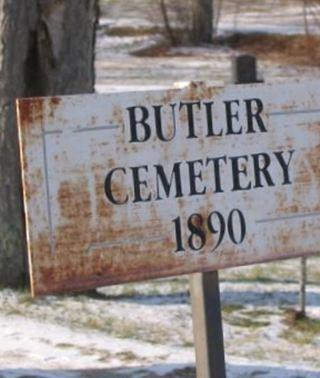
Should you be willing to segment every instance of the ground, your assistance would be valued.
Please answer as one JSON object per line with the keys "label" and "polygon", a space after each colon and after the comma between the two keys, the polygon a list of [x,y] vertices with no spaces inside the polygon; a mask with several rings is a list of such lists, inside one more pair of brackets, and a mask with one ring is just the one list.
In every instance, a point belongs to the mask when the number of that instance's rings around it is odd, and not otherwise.
{"label": "ground", "polygon": [[[51,296],[33,300],[27,291],[2,290],[0,295],[1,313],[0,377],[11,377],[155,377],[160,376],[173,377],[194,376],[194,354],[188,277],[157,280],[143,283],[114,286],[79,295]],[[298,308],[299,259],[220,271],[222,309],[228,377],[320,377],[319,349],[320,345],[320,280],[319,256],[308,259],[307,313],[308,319],[295,321],[292,310]]]}
{"label": "ground", "polygon": [[[29,290],[0,289],[0,378],[16,378],[159,377],[195,377],[195,364],[188,276],[183,276],[140,283],[106,287],[87,293],[31,299]],[[160,35],[161,21],[150,0],[104,0],[97,43],[96,63],[97,79],[96,92],[168,87],[193,80],[221,86],[231,81],[231,60],[242,52],[256,53],[258,60],[259,75],[267,82],[283,81],[294,78],[311,79],[320,75],[319,47],[315,17],[310,13],[308,30],[311,36],[305,36],[306,28],[303,17],[302,1],[269,0],[265,1],[230,0],[224,1],[215,45],[196,47],[188,46],[169,48]],[[320,378],[320,257],[312,257],[308,259],[307,319],[296,319],[294,310],[298,309],[300,260],[296,259],[225,270],[220,272],[223,325],[228,378],[249,377]]]}

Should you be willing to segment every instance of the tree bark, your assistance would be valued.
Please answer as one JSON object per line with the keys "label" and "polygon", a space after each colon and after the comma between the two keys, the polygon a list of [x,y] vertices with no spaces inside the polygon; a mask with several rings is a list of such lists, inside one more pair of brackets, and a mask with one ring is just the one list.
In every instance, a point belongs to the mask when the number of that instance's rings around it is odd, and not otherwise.
{"label": "tree bark", "polygon": [[160,5],[160,9],[164,23],[165,30],[169,40],[172,46],[177,46],[177,42],[175,34],[171,26],[171,24],[169,20],[167,5],[166,6],[165,0],[160,0],[159,5]]}
{"label": "tree bark", "polygon": [[71,94],[92,92],[94,88],[94,58],[95,28],[98,16],[98,0],[0,0],[0,187],[0,285],[9,286],[16,286],[26,283],[27,266],[21,180],[14,98],[21,97]]}
{"label": "tree bark", "polygon": [[213,0],[193,0],[193,21],[192,36],[193,42],[197,45],[204,43],[212,43],[213,25]]}

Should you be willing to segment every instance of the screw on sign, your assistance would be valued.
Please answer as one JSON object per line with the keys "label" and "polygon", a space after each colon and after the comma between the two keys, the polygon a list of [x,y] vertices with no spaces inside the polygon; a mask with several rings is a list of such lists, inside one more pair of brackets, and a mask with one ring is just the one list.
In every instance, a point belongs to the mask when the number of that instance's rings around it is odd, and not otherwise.
{"label": "screw on sign", "polygon": [[292,81],[281,84],[230,85],[223,88],[212,88],[194,84],[186,88],[163,91],[147,91],[99,95],[86,95],[18,100],[19,129],[32,290],[34,295],[79,290],[110,284],[212,270],[316,253],[319,242],[320,209],[319,192],[319,135],[320,83]]}

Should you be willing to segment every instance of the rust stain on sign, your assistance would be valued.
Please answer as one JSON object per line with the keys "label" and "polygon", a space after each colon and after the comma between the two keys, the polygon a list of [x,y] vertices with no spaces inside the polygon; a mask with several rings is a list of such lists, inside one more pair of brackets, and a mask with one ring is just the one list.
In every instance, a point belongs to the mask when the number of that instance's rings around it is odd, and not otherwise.
{"label": "rust stain on sign", "polygon": [[231,86],[221,89],[192,84],[189,88],[144,92],[21,99],[17,101],[20,145],[32,290],[34,295],[79,290],[105,285],[229,267],[316,253],[319,245],[320,205],[320,82],[295,82],[271,85],[262,84]]}

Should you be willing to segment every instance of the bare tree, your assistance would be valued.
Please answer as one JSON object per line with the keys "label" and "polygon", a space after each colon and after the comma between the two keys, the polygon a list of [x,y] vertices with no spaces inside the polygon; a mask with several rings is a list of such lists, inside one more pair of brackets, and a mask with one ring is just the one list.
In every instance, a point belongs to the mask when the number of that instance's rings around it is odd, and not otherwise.
{"label": "bare tree", "polygon": [[21,197],[21,181],[14,99],[20,97],[92,92],[94,83],[94,68],[93,64],[94,54],[95,29],[98,13],[98,0],[0,0],[0,109],[0,285],[18,285],[25,282],[26,272],[26,255],[25,246],[23,209]]}
{"label": "bare tree", "polygon": [[312,34],[310,29],[313,25],[313,29],[317,28],[317,30],[320,26],[320,22],[319,17],[320,19],[320,12],[319,14],[320,8],[320,0],[302,0],[303,14],[304,25],[305,33],[308,37],[311,33]]}
{"label": "bare tree", "polygon": [[171,23],[169,19],[168,10],[165,0],[159,0],[159,3],[160,9],[163,19],[165,30],[166,33],[171,44],[171,45],[176,46],[178,43],[176,35],[172,27]]}
{"label": "bare tree", "polygon": [[213,29],[213,23],[214,19],[213,14],[213,0],[193,0],[192,7],[193,5],[193,12],[192,10],[193,18],[192,39],[195,44],[208,43],[212,43]]}
{"label": "bare tree", "polygon": [[[211,0],[176,0],[172,1],[168,0],[158,0],[159,8],[163,21],[165,33],[171,45],[175,46],[181,44],[188,44],[192,43],[196,45],[203,43],[211,43],[214,31],[214,28],[218,23],[222,5],[222,0],[216,0],[215,3]],[[215,10],[217,11],[215,19],[214,17]],[[213,8],[216,3],[216,9]]]}

